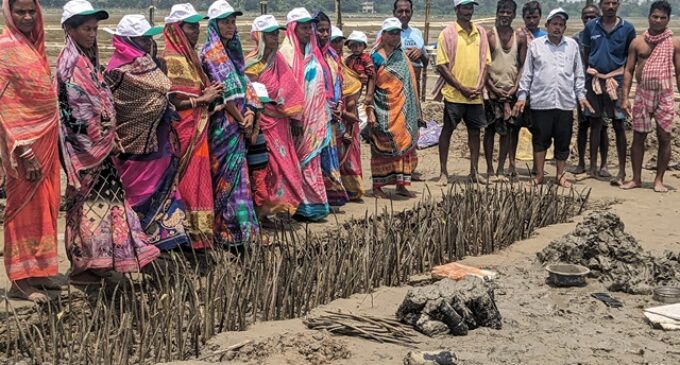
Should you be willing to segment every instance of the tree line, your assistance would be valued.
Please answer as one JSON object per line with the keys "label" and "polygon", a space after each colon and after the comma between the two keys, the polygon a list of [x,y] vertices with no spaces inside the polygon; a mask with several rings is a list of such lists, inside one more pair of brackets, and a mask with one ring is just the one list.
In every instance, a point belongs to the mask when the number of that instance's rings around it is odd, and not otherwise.
{"label": "tree line", "polygon": [[[185,1],[189,1],[199,9],[206,10],[213,0],[91,0],[93,5],[104,8],[118,8],[145,9],[152,5],[160,9],[169,9],[173,4]],[[267,0],[269,13],[285,13],[293,7],[303,6],[311,11],[323,10],[329,13],[335,13],[335,0],[296,0],[292,2],[288,0]],[[649,5],[653,0],[644,0],[638,4],[636,0],[620,0],[624,2],[620,7],[619,14],[624,17],[632,16],[636,17],[641,16],[645,18],[648,14]],[[570,2],[554,0],[544,0],[540,2],[545,13],[554,8],[561,6],[569,13],[574,16],[579,14],[586,1]],[[453,0],[432,0],[431,4],[433,17],[453,17]],[[256,13],[260,11],[260,0],[234,0],[229,2],[236,8],[251,13]],[[362,4],[365,0],[340,0],[343,14],[357,14],[361,12]],[[482,17],[494,16],[496,8],[496,1],[481,1],[476,11],[477,16]],[[394,0],[374,0],[374,7],[377,15],[391,14]],[[413,0],[414,8],[414,16],[418,18],[424,16],[425,0]],[[68,0],[41,0],[42,5],[48,7],[61,7]],[[521,16],[521,7],[526,1],[522,0],[517,1],[518,6],[518,17]],[[680,7],[679,1],[671,0],[675,8]],[[597,4],[598,0],[593,1]]]}

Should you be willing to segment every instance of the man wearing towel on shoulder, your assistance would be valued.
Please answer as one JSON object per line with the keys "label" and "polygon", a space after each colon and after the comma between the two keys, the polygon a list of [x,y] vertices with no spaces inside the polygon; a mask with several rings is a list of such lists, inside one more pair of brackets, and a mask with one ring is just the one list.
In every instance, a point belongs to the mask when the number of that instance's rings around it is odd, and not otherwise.
{"label": "man wearing towel on shoulder", "polygon": [[[663,183],[663,177],[670,159],[671,132],[675,113],[673,86],[673,72],[675,71],[676,82],[680,92],[680,40],[673,38],[673,33],[668,27],[671,16],[671,5],[665,0],[657,0],[651,4],[648,20],[649,28],[643,35],[637,36],[631,44],[624,75],[622,107],[627,114],[632,115],[634,136],[631,151],[631,156],[633,171],[633,179],[622,185],[623,190],[641,187],[641,173],[645,139],[648,133],[655,129],[651,119],[656,120],[656,129],[658,144],[657,170],[653,188],[655,192],[664,192],[668,190]],[[628,99],[634,74],[637,85],[631,114],[631,107]]]}
{"label": "man wearing towel on shoulder", "polygon": [[618,175],[610,181],[615,185],[620,185],[625,177],[626,152],[627,144],[624,125],[625,117],[620,105],[623,71],[626,61],[629,47],[636,35],[635,30],[632,24],[617,16],[620,0],[600,0],[599,5],[603,15],[587,23],[582,35],[583,55],[587,76],[586,81],[587,97],[595,113],[584,113],[591,123],[590,138],[590,168],[587,174],[592,177],[609,177],[609,173],[604,169],[597,171],[597,159],[601,130],[603,123],[612,124],[616,137],[616,147],[618,158]]}

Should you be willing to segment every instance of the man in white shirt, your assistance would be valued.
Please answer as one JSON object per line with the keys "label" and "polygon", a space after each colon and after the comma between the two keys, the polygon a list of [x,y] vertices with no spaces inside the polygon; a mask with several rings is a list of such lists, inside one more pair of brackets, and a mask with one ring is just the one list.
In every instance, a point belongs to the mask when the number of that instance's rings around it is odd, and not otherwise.
{"label": "man in white shirt", "polygon": [[531,129],[536,175],[531,181],[532,185],[542,184],[544,179],[544,168],[546,151],[553,142],[555,146],[555,158],[557,167],[556,184],[569,189],[571,184],[564,175],[571,139],[573,119],[573,111],[578,105],[583,109],[593,110],[585,97],[585,76],[577,42],[572,37],[564,37],[568,15],[562,8],[557,8],[548,15],[546,23],[547,35],[536,38],[529,46],[520,83],[517,102],[514,109],[516,115],[524,111],[527,97],[531,96],[531,106],[533,121]]}

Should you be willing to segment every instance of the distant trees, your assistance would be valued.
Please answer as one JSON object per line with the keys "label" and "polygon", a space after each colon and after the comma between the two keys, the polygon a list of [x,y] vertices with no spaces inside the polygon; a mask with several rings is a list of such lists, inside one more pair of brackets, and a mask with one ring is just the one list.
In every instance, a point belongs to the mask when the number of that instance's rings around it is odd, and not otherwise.
{"label": "distant trees", "polygon": [[[189,1],[198,9],[206,10],[213,0],[90,0],[96,7],[109,8],[147,9],[152,4],[161,9],[168,9],[174,4]],[[283,13],[294,7],[304,6],[311,11],[322,10],[332,13],[335,9],[335,0],[268,0],[268,7],[270,12]],[[651,0],[633,0],[622,0],[620,11],[620,16],[647,16]],[[550,0],[541,0],[543,12],[547,14],[550,10],[560,6],[574,16],[580,14],[581,8],[585,5],[585,1],[577,2]],[[432,16],[442,16],[453,17],[453,0],[432,0]],[[260,0],[230,0],[231,4],[238,9],[250,12],[257,12],[260,8]],[[496,1],[479,1],[479,5],[476,10],[476,16],[494,16],[496,8]],[[342,9],[344,13],[359,13],[361,9],[361,3],[369,0],[341,0]],[[394,0],[373,0],[375,9],[378,14],[391,14]],[[42,0],[41,5],[49,7],[61,7],[68,0]],[[413,0],[415,16],[424,14],[424,0]],[[518,17],[521,17],[521,8],[526,0],[516,0],[518,5]],[[595,4],[599,0],[594,0]]]}

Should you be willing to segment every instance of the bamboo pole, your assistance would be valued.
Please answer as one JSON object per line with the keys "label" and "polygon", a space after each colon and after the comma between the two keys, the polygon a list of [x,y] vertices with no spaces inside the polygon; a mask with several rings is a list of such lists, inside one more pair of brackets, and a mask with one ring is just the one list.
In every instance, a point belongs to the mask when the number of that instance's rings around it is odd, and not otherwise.
{"label": "bamboo pole", "polygon": [[337,16],[336,21],[336,27],[337,27],[342,30],[343,28],[342,16],[341,7],[341,0],[335,0],[335,8]]}
{"label": "bamboo pole", "polygon": [[[431,0],[425,0],[425,15],[424,34],[423,38],[425,47],[429,41],[430,20],[431,14]],[[421,89],[420,91],[421,101],[425,101],[426,97],[427,89],[427,71],[428,67],[423,67],[421,78]]]}

